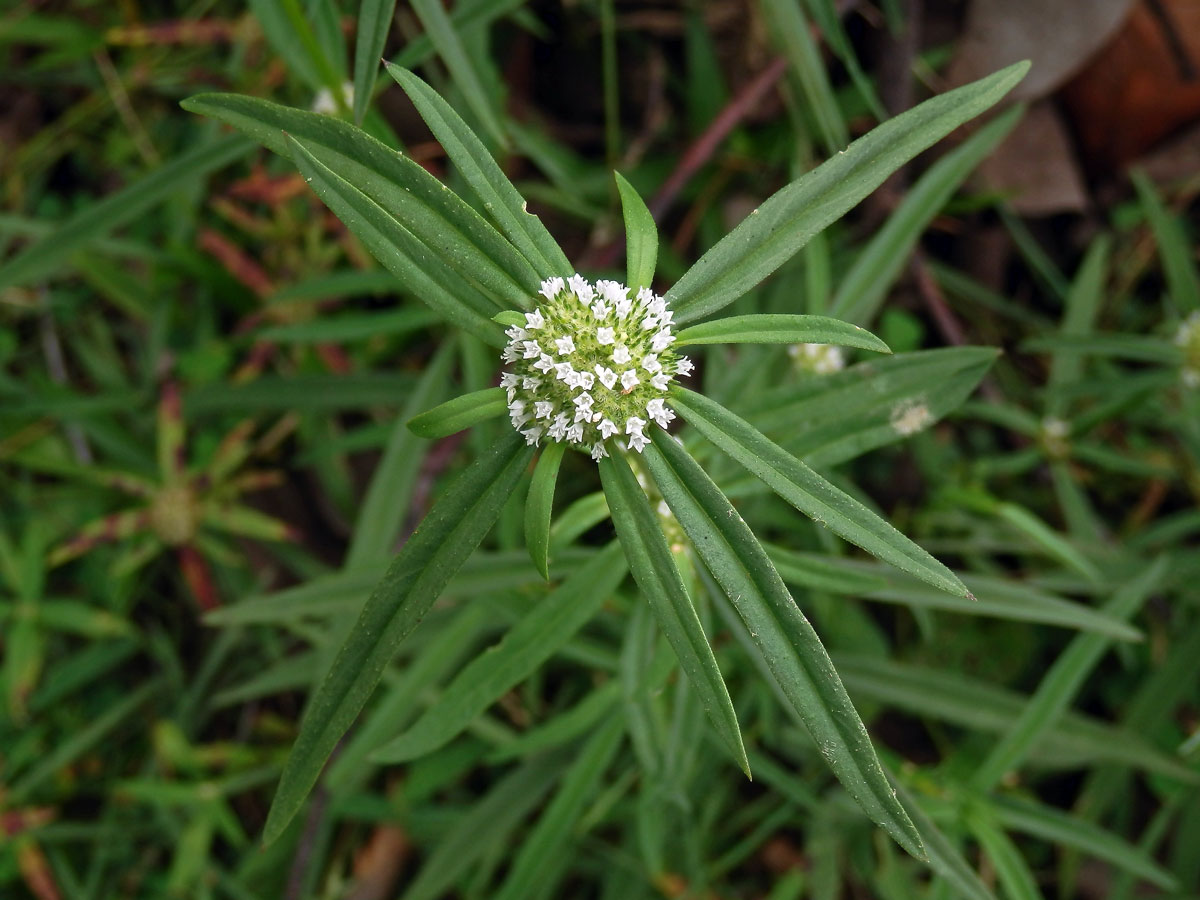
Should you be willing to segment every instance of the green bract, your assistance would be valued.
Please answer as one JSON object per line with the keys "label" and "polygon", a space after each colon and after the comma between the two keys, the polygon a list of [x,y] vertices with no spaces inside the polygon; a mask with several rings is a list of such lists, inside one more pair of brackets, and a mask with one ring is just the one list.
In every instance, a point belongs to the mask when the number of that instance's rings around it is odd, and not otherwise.
{"label": "green bract", "polygon": [[[552,590],[541,609],[462,675],[417,725],[381,751],[384,758],[410,758],[449,741],[569,636],[623,579],[626,564],[722,745],[741,768],[750,766],[732,702],[713,652],[708,614],[695,601],[707,583],[727,602],[730,625],[778,685],[778,695],[807,727],[832,770],[867,814],[908,851],[944,872],[961,871],[950,844],[927,821],[919,830],[895,792],[824,648],[751,528],[704,465],[714,445],[780,498],[873,555],[940,590],[965,598],[970,594],[957,576],[864,505],[795,456],[796,432],[829,411],[814,409],[799,419],[780,412],[805,398],[737,397],[748,419],[672,382],[692,366],[676,349],[686,344],[767,343],[801,345],[796,355],[818,373],[838,371],[844,362],[829,344],[887,353],[886,344],[860,327],[815,315],[744,315],[694,324],[753,288],[909,159],[1000,100],[1025,74],[1023,63],[929,101],[885,123],[766,200],[660,297],[651,290],[658,244],[654,221],[632,186],[617,176],[627,235],[627,286],[578,274],[466,123],[427,85],[409,71],[389,67],[454,163],[472,197],[459,198],[412,162],[350,125],[248,98],[208,95],[189,99],[186,107],[224,120],[293,159],[315,191],[406,288],[464,331],[499,349],[508,367],[498,387],[457,398],[414,417],[410,426],[420,436],[437,437],[507,413],[515,429],[492,443],[446,491],[380,580],[310,704],[266,823],[265,841],[274,841],[299,811],[331,753],[365,705],[398,645],[427,612],[495,522],[541,448],[524,521],[531,556],[542,575],[550,575],[553,499],[565,443],[597,457],[604,502],[576,512],[575,536],[610,509],[618,542]],[[869,380],[863,371],[830,376],[875,387],[885,407],[848,394],[836,416],[861,408],[863,419],[816,442],[830,454],[879,444],[928,426],[952,401],[911,392],[901,374],[924,360],[903,360]],[[938,190],[950,190],[1012,122],[1008,119],[967,143],[938,174]],[[622,737],[619,727],[596,728],[584,756],[608,760]],[[964,351],[953,357],[968,391],[992,357]],[[574,791],[563,788],[544,823],[566,820]],[[563,784],[585,790],[594,767],[572,768]],[[780,444],[752,423],[773,417],[783,425]],[[683,444],[665,430],[677,415],[692,427]],[[417,9],[426,19],[441,16],[438,3],[421,3]],[[643,627],[641,610],[629,625],[635,638]],[[956,403],[964,388],[950,380]]]}

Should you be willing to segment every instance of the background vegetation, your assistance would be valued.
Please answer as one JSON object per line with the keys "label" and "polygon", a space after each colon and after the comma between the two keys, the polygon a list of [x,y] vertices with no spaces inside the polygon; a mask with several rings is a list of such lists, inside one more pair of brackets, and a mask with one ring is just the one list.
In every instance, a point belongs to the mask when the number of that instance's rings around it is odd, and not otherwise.
{"label": "background vegetation", "polygon": [[[0,895],[19,897],[605,897],[1189,897],[1200,891],[1200,591],[1200,287],[1195,248],[1198,28],[1188,3],[740,2],[412,2],[98,3],[64,0],[0,12],[0,648]],[[285,160],[178,104],[198,92],[231,90],[361,123],[457,189],[463,179],[378,62],[380,55],[418,71],[470,121],[581,271],[621,272],[624,246],[614,167],[642,193],[660,226],[660,291],[763,199],[879,122],[930,95],[1028,56],[1035,66],[1009,106],[917,160],[733,308],[738,312],[822,312],[875,330],[896,355],[849,354],[840,370],[821,351],[713,346],[700,355],[700,383],[955,569],[978,599],[962,602],[867,558],[764,493],[715,452],[704,463],[753,526],[824,641],[922,833],[942,835],[934,869],[906,855],[857,810],[745,647],[749,638],[698,566],[699,604],[745,735],[753,783],[725,755],[631,581],[593,598],[561,641],[538,641],[546,594],[573,573],[605,572],[609,526],[594,465],[568,453],[557,492],[548,587],[525,554],[521,502],[515,502],[398,656],[359,726],[344,739],[304,811],[268,850],[258,849],[267,810],[307,699],[391,555],[450,481],[508,425],[493,423],[434,442],[414,436],[404,423],[442,400],[496,383],[496,352],[449,329],[364,251]],[[528,671],[501,673],[471,664],[507,633],[531,640]],[[403,733],[384,764],[370,754]],[[449,700],[463,721],[445,735]]]}

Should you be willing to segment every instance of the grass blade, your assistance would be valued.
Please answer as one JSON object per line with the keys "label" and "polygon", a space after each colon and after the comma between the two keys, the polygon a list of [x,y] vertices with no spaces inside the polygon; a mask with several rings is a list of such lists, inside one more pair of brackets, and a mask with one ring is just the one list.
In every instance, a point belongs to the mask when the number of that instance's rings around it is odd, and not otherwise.
{"label": "grass blade", "polygon": [[933,98],[877,127],[845,150],[776,193],[705,254],[665,295],[681,324],[708,315],[736,300],[774,271],[816,234],[867,196],[898,167],[954,129],[998,102],[1025,74],[1029,64],[1022,61],[981,80]]}
{"label": "grass blade", "polygon": [[810,731],[814,741],[840,781],[868,815],[915,858],[926,858],[919,834],[897,799],[880,765],[868,734],[838,677],[822,643],[794,601],[756,537],[706,473],[671,436],[657,430],[643,455],[653,478],[698,553],[739,614],[784,693]]}
{"label": "grass blade", "polygon": [[630,569],[642,591],[646,596],[690,683],[694,687],[720,738],[740,767],[749,775],[748,765],[735,711],[714,655],[652,508],[626,460],[620,455],[599,460],[600,475],[619,540],[625,550]]}
{"label": "grass blade", "polygon": [[969,596],[969,592],[954,573],[874,513],[781,448],[748,423],[720,405],[696,393],[673,385],[671,396],[676,409],[704,436],[761,480],[777,494],[800,511],[867,552],[939,588],[961,596]]}
{"label": "grass blade", "polygon": [[651,287],[657,262],[658,232],[654,219],[641,197],[629,182],[618,173],[613,172],[621,199],[625,229],[628,285],[635,294],[640,287]]}
{"label": "grass blade", "polygon": [[890,348],[880,339],[865,329],[834,318],[812,315],[755,314],[722,318],[691,326],[680,331],[677,336],[677,346],[726,343],[819,343],[853,347],[891,354]]}
{"label": "grass blade", "polygon": [[425,121],[501,231],[522,252],[542,278],[571,275],[573,270],[563,252],[537,216],[526,212],[526,203],[478,138],[448,103],[412,72],[387,62],[388,72],[406,92]]}
{"label": "grass blade", "polygon": [[626,571],[619,544],[614,542],[579,568],[562,584],[539,601],[531,613],[523,618],[499,642],[477,657],[456,676],[435,705],[425,712],[413,726],[375,751],[373,758],[376,762],[396,763],[415,759],[440,748],[463,731],[476,716],[525,679],[568,641],[591,619],[624,579]]}
{"label": "grass blade", "polygon": [[354,96],[353,113],[355,122],[361,124],[365,116],[371,101],[383,51],[394,15],[396,0],[361,0],[357,22],[354,69]]}
{"label": "grass blade", "polygon": [[550,531],[553,500],[559,468],[567,445],[553,441],[543,451],[536,465],[525,507],[525,530],[526,544],[533,564],[545,579],[549,580],[548,567]]}
{"label": "grass blade", "polygon": [[504,414],[507,410],[506,394],[504,388],[494,387],[458,396],[409,419],[407,426],[415,435],[428,439],[437,439],[456,433],[481,422]]}
{"label": "grass blade", "polygon": [[1185,314],[1200,309],[1200,275],[1195,264],[1192,245],[1182,229],[1180,217],[1172,214],[1163,203],[1152,181],[1141,170],[1133,172],[1132,179],[1157,244],[1167,284],[1168,294],[1179,312]]}
{"label": "grass blade", "polygon": [[398,645],[432,606],[442,589],[491,528],[522,475],[533,453],[514,432],[477,459],[446,491],[392,563],[387,573],[372,593],[355,626],[307,708],[297,740],[287,762],[264,829],[264,844],[272,844],[299,810],[332,750],[366,703]]}

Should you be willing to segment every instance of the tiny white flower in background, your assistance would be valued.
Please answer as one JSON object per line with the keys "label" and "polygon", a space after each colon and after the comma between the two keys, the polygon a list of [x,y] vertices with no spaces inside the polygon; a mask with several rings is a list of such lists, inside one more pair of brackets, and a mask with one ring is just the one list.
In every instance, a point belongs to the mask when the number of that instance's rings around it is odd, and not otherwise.
{"label": "tiny white flower in background", "polygon": [[[692,362],[673,353],[672,314],[663,298],[641,287],[632,298],[628,287],[608,279],[591,283],[577,273],[566,279],[556,277],[543,281],[539,294],[546,300],[525,316],[525,327],[511,326],[505,331],[509,341],[501,356],[512,368],[501,376],[501,385],[508,393],[510,419],[530,445],[544,439],[568,443],[600,460],[609,454],[606,442],[625,435],[628,448],[640,453],[649,441],[644,429],[650,421],[665,429],[676,417],[665,399],[674,377],[692,372]],[[651,375],[645,382],[638,371]]]}
{"label": "tiny white flower in background", "polygon": [[834,345],[815,343],[804,343],[789,346],[788,351],[795,361],[799,369],[817,374],[829,374],[843,369],[845,365],[845,358],[842,348]]}
{"label": "tiny white flower in background", "polygon": [[1174,341],[1184,351],[1184,363],[1181,370],[1181,379],[1188,388],[1200,388],[1200,310],[1192,313],[1181,324]]}
{"label": "tiny white flower in background", "polygon": [[905,403],[898,404],[893,410],[890,419],[891,426],[899,435],[910,436],[925,429],[933,420],[933,416],[925,402],[910,401]]}
{"label": "tiny white flower in background", "polygon": [[[338,105],[331,90],[327,87],[323,87],[316,94],[311,108],[312,112],[324,115],[335,115],[338,111]],[[343,102],[347,109],[352,109],[354,104],[354,87],[353,82],[348,81],[343,83],[341,90]]]}

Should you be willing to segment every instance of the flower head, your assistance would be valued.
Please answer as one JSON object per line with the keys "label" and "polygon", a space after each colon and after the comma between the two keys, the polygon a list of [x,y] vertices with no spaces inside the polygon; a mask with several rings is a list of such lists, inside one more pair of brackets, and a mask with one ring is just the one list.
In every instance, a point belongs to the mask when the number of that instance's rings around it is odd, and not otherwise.
{"label": "flower head", "polygon": [[802,343],[789,346],[788,351],[799,369],[816,374],[829,374],[843,369],[845,365],[845,360],[842,349],[838,346],[818,343]]}
{"label": "flower head", "polygon": [[568,443],[598,459],[606,455],[605,440],[624,439],[629,447],[640,452],[650,439],[644,430],[651,421],[665,429],[676,414],[665,404],[666,393],[674,377],[691,373],[692,362],[673,353],[672,315],[664,299],[644,287],[632,298],[628,287],[605,279],[592,284],[577,273],[566,280],[556,277],[542,282],[540,293],[545,299],[536,310],[526,314],[524,327],[513,325],[506,332],[509,342],[501,356],[510,368],[502,375],[501,386],[507,389],[511,422],[531,445],[545,439]]}
{"label": "flower head", "polygon": [[1190,314],[1180,326],[1175,338],[1175,343],[1184,351],[1184,362],[1181,375],[1186,386],[1195,388],[1200,386],[1200,310]]}

